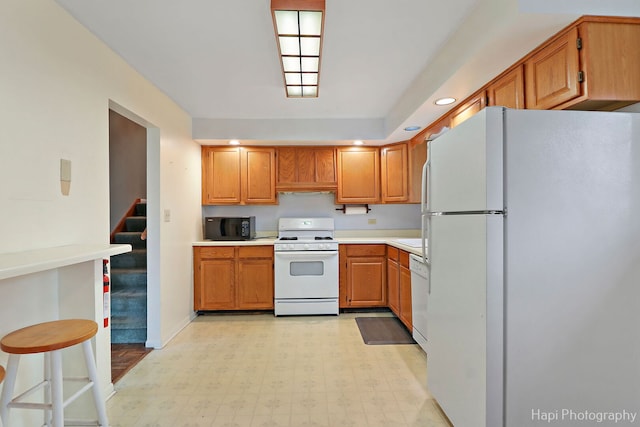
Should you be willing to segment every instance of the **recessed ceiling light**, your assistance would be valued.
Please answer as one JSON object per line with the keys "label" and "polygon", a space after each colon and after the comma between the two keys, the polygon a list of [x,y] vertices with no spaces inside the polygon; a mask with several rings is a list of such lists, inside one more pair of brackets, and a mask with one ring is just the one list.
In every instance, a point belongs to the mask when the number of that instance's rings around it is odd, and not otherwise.
{"label": "recessed ceiling light", "polygon": [[413,125],[414,126],[409,126],[404,128],[404,130],[409,132],[414,131],[421,129],[421,126],[417,126]]}
{"label": "recessed ceiling light", "polygon": [[237,140],[230,140],[229,143],[231,145],[238,145],[241,143]]}
{"label": "recessed ceiling light", "polygon": [[353,144],[356,145],[363,145],[363,141],[361,140],[355,140]]}
{"label": "recessed ceiling light", "polygon": [[455,98],[447,97],[444,98],[436,99],[435,104],[441,106],[452,104],[457,100]]}

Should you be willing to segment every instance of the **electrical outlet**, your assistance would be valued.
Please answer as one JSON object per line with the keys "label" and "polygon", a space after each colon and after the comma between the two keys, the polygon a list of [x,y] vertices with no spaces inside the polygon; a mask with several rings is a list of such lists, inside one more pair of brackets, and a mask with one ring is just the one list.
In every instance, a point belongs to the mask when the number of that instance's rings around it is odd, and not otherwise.
{"label": "electrical outlet", "polygon": [[368,220],[368,224],[372,225],[377,223],[377,220],[374,218],[369,218]]}
{"label": "electrical outlet", "polygon": [[165,209],[164,212],[164,222],[170,222],[171,220],[171,214],[170,209]]}

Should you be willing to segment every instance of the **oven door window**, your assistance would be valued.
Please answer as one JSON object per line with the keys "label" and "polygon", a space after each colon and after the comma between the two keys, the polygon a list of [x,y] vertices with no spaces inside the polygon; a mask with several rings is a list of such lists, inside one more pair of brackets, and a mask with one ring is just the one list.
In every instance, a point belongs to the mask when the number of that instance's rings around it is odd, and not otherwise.
{"label": "oven door window", "polygon": [[289,272],[290,276],[324,276],[324,262],[320,261],[291,261],[289,264]]}

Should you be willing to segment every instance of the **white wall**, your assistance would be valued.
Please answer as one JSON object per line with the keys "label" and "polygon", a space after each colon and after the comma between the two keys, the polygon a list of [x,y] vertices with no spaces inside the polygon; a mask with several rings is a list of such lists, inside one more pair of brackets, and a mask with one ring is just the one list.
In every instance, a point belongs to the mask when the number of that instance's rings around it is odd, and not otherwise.
{"label": "white wall", "polygon": [[[109,107],[117,107],[116,111],[150,128],[151,141],[148,145],[148,190],[150,263],[149,267],[150,315],[153,320],[149,332],[155,346],[162,346],[192,317],[191,242],[200,236],[200,147],[191,139],[191,118],[170,99],[153,86],[51,0],[3,0],[0,9],[0,176],[0,253],[73,244],[107,243],[109,239]],[[70,195],[64,196],[60,192],[59,163],[61,158],[72,160]],[[16,307],[31,303],[15,294],[3,292],[3,284],[0,280],[0,299],[12,299]],[[166,208],[171,212],[171,222],[161,222],[160,217]],[[38,287],[40,276],[23,279]],[[14,325],[2,324],[0,334]]]}

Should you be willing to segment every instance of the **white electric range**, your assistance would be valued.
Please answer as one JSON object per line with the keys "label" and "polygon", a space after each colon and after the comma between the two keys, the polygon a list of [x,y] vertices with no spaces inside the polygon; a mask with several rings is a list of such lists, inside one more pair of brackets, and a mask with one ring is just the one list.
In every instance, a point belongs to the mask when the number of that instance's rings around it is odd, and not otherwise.
{"label": "white electric range", "polygon": [[278,226],[279,237],[274,244],[275,263],[274,306],[275,315],[310,315],[329,314],[338,315],[339,311],[338,299],[339,295],[339,283],[338,242],[334,240],[334,218],[280,218]]}

